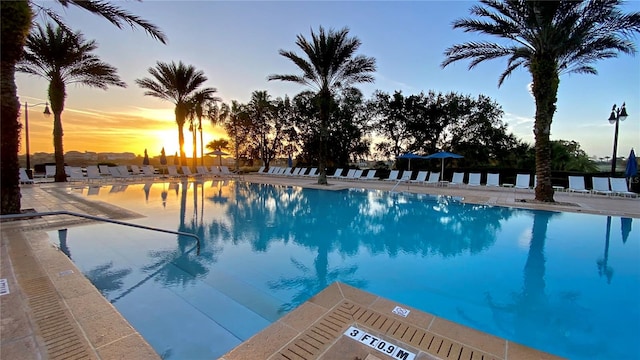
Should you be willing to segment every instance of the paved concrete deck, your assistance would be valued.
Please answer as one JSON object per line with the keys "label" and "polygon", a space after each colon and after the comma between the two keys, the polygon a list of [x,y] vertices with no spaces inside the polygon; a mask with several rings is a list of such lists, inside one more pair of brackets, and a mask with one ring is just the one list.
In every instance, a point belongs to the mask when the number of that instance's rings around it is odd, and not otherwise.
{"label": "paved concrete deck", "polygon": [[[92,221],[62,216],[1,222],[0,278],[7,279],[10,294],[0,296],[0,359],[159,359],[158,355],[81,273],[67,257],[51,245],[44,231],[87,224]],[[542,204],[533,202],[534,192],[507,188],[430,187],[412,184],[401,184],[394,189],[400,191],[458,196],[463,197],[465,202],[513,207],[589,213],[640,218],[640,200],[636,199],[565,193],[556,193],[556,204]],[[40,212],[64,210],[115,219],[135,218],[141,215],[107,204],[68,195],[69,188],[83,184],[60,184],[47,183],[22,186],[22,207]],[[243,180],[255,182],[338,190],[352,187],[391,190],[397,184],[385,181],[347,181],[331,180],[328,186],[318,186],[314,179],[257,175],[246,175]],[[407,346],[422,354],[420,359],[446,358],[413,345],[409,341]],[[363,345],[352,346],[352,339],[335,341],[336,349],[361,349]],[[461,344],[472,335],[460,330],[452,339]],[[366,355],[366,360],[384,359],[385,355],[372,351]],[[295,312],[283,319],[284,323],[299,315]],[[382,336],[392,336],[378,330],[370,329]],[[317,316],[311,320],[322,318],[322,314],[313,312]],[[543,358],[548,355],[534,355],[533,358]],[[240,357],[228,355],[229,360]],[[511,356],[510,359],[530,357]],[[279,326],[280,320],[270,328]],[[304,304],[301,308],[314,306]],[[483,350],[472,344],[472,348]],[[403,339],[395,339],[404,344]]]}

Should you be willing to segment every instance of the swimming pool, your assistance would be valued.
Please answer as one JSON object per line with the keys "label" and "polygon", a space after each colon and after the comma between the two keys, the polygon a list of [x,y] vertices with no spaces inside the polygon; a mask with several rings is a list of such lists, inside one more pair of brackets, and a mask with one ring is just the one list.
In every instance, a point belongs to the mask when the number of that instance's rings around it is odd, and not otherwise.
{"label": "swimming pool", "polygon": [[238,182],[204,181],[129,185],[126,189],[108,186],[76,189],[73,193],[114,204],[148,216],[130,222],[195,233],[203,239],[198,250],[194,239],[107,224],[70,228],[66,233],[50,232],[50,239],[70,256],[80,269],[162,356],[169,359],[215,358],[232,349],[336,280],[448,319],[520,343],[572,359],[632,359],[640,357],[637,341],[640,331],[640,231],[632,228],[634,219],[464,204],[451,198],[360,189],[329,191]]}

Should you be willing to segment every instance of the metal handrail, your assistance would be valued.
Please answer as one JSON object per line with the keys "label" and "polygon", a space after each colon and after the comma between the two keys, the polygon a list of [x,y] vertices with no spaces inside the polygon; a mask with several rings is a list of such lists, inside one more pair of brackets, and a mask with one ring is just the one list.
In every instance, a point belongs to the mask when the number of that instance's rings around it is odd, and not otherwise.
{"label": "metal handrail", "polygon": [[200,237],[194,234],[185,232],[169,230],[142,225],[129,223],[121,221],[84,214],[61,210],[62,211],[41,212],[37,212],[21,214],[14,214],[0,215],[0,222],[7,220],[11,220],[36,217],[40,216],[63,215],[75,216],[92,220],[133,227],[142,229],[155,231],[178,235],[187,236],[195,238],[197,243],[197,249],[196,254],[199,255],[200,251]]}

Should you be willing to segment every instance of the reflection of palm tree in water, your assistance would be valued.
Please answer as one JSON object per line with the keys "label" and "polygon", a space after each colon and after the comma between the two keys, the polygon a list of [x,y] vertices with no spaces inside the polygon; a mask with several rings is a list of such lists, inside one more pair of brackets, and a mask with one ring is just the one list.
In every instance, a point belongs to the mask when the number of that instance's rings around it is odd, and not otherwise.
{"label": "reflection of palm tree in water", "polygon": [[129,268],[116,270],[113,269],[113,262],[109,262],[98,266],[84,274],[96,287],[104,297],[108,299],[111,292],[118,290],[123,286],[123,278],[130,274],[133,271]]}
{"label": "reflection of palm tree in water", "polygon": [[610,240],[611,220],[611,216],[607,216],[606,225],[605,243],[604,258],[597,260],[597,264],[598,272],[599,276],[605,276],[608,284],[610,284],[614,273],[613,268],[608,265],[608,257]]}
{"label": "reflection of palm tree in water", "polygon": [[[557,302],[552,302],[547,295],[545,282],[546,270],[544,250],[549,222],[552,217],[561,214],[545,211],[534,211],[529,251],[523,273],[523,286],[521,292],[513,294],[513,302],[509,304],[499,304],[494,301],[491,294],[487,293],[487,302],[493,312],[495,324],[513,340],[529,339],[535,342],[526,345],[538,347],[551,343],[558,344],[562,338],[562,346],[570,348],[572,353],[592,354],[603,344],[595,344],[590,340],[586,344],[582,339],[591,339],[583,335],[589,333],[592,326],[589,322],[588,310],[581,307],[577,301],[580,294],[570,291],[561,293]],[[467,317],[469,322],[475,322]],[[466,317],[461,311],[463,317]]]}
{"label": "reflection of palm tree in water", "polygon": [[186,222],[188,187],[188,182],[181,182],[182,190],[180,195],[179,227],[178,231],[193,233],[199,236],[201,240],[200,245],[194,243],[194,238],[178,235],[178,248],[170,250],[152,251],[149,256],[154,258],[154,262],[140,269],[148,274],[143,279],[125,291],[110,302],[114,303],[151,279],[166,285],[183,285],[192,282],[208,273],[208,268],[205,263],[215,262],[218,250],[208,245],[208,240],[205,236],[204,226],[202,222],[198,222],[197,212],[198,206],[197,202],[198,196],[197,184],[194,184],[194,214],[190,222]]}

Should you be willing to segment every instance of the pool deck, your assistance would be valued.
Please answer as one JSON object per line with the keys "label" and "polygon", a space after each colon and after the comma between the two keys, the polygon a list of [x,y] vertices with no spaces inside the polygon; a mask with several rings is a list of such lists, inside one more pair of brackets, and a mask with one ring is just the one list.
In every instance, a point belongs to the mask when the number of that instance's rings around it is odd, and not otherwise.
{"label": "pool deck", "polygon": [[[68,257],[51,245],[45,231],[90,224],[92,220],[78,219],[63,215],[1,222],[0,279],[6,279],[10,294],[0,295],[0,359],[161,359],[140,335],[78,270]],[[416,354],[416,359],[482,358],[487,359],[551,359],[555,357],[447,321],[339,283],[335,283],[284,317],[224,356],[224,360],[249,359],[336,359],[384,360],[392,357],[343,334],[352,325],[379,339]],[[640,218],[640,199],[556,192],[555,197],[557,204],[541,204],[533,201],[533,192],[508,188],[464,187],[439,187],[411,184],[400,184],[395,191],[448,195],[465,198],[463,202],[524,208],[587,213]],[[79,183],[42,183],[22,186],[22,208],[40,212],[65,210],[114,219],[124,220],[142,216],[112,205],[67,195],[67,188],[86,185]],[[328,186],[320,186],[311,178],[258,175],[244,175],[244,181],[334,190],[361,188],[392,190],[397,183],[385,181],[345,181],[330,179]],[[319,334],[328,321],[332,331],[320,345],[318,337],[307,338],[311,332]],[[396,306],[412,310],[406,318],[391,312]]]}

